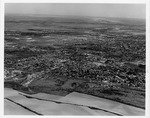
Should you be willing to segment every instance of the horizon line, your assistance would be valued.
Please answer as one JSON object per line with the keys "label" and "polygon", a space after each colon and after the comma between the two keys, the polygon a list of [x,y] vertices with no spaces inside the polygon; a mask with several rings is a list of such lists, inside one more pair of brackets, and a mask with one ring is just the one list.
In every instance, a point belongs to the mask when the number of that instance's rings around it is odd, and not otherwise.
{"label": "horizon line", "polygon": [[[21,16],[25,15],[32,16],[30,15],[37,17],[43,17],[41,16],[45,17],[43,16],[48,17],[61,16],[65,16],[70,17],[68,16],[74,17],[72,16],[77,17],[81,17],[85,18],[88,17],[101,18],[120,18],[129,19],[133,19],[146,20],[146,18],[142,18],[130,17],[132,18],[128,17],[118,17],[104,16],[88,16],[74,15],[62,15],[48,14],[35,14],[21,13],[23,14],[19,13],[4,13],[4,16],[9,15],[19,15],[19,16],[23,15]],[[34,16],[36,15],[41,15],[39,16]]]}

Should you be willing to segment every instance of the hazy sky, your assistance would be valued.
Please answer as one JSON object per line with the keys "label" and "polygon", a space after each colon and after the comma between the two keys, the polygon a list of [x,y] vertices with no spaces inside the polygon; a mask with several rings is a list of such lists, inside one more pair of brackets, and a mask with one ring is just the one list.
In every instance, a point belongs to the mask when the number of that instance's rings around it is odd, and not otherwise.
{"label": "hazy sky", "polygon": [[68,3],[64,4],[66,3],[6,3],[5,6],[5,13],[8,14],[8,13],[11,14],[11,13],[16,14],[38,14],[57,15],[66,15],[85,16],[89,16],[112,17],[116,17],[135,18],[140,18],[145,19],[146,13],[146,5],[142,4],[99,4],[93,4],[95,3],[90,4],[82,3],[84,4],[71,3],[73,4]]}

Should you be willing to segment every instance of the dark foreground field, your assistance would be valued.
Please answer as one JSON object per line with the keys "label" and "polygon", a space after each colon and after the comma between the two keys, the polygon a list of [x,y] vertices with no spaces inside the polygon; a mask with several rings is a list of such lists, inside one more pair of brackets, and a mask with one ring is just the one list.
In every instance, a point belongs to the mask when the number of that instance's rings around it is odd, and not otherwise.
{"label": "dark foreground field", "polygon": [[17,16],[7,15],[5,18],[5,64],[4,68],[5,74],[5,87],[10,87],[19,91],[31,94],[40,92],[64,96],[74,91],[110,99],[145,109],[145,24],[141,20],[133,19],[118,19],[100,18],[96,20],[90,17],[83,18],[73,17],[51,17]]}

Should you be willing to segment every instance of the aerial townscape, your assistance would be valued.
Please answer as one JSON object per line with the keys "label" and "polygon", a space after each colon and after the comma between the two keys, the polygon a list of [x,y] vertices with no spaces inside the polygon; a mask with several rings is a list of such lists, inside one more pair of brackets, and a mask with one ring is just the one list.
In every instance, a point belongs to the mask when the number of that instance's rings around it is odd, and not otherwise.
{"label": "aerial townscape", "polygon": [[145,109],[145,81],[146,41],[146,37],[145,20],[141,19],[127,18],[96,17],[58,16],[23,15],[6,14],[5,17],[4,44],[4,88],[11,88],[27,95],[34,95],[39,93],[52,95],[65,96],[70,94],[73,92],[80,93],[110,100],[125,104],[142,109]]}

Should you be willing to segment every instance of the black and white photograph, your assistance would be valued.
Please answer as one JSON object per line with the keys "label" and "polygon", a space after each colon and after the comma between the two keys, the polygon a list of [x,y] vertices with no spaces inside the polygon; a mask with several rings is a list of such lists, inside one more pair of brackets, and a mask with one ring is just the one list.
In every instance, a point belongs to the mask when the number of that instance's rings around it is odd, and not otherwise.
{"label": "black and white photograph", "polygon": [[146,41],[146,3],[64,3],[35,3],[26,2],[28,3],[9,3],[4,3],[4,39],[0,39],[4,41],[4,49],[3,76],[2,80],[4,97],[2,99],[4,102],[3,106],[4,111],[2,115],[7,116],[28,116],[69,116],[124,116],[146,116]]}

